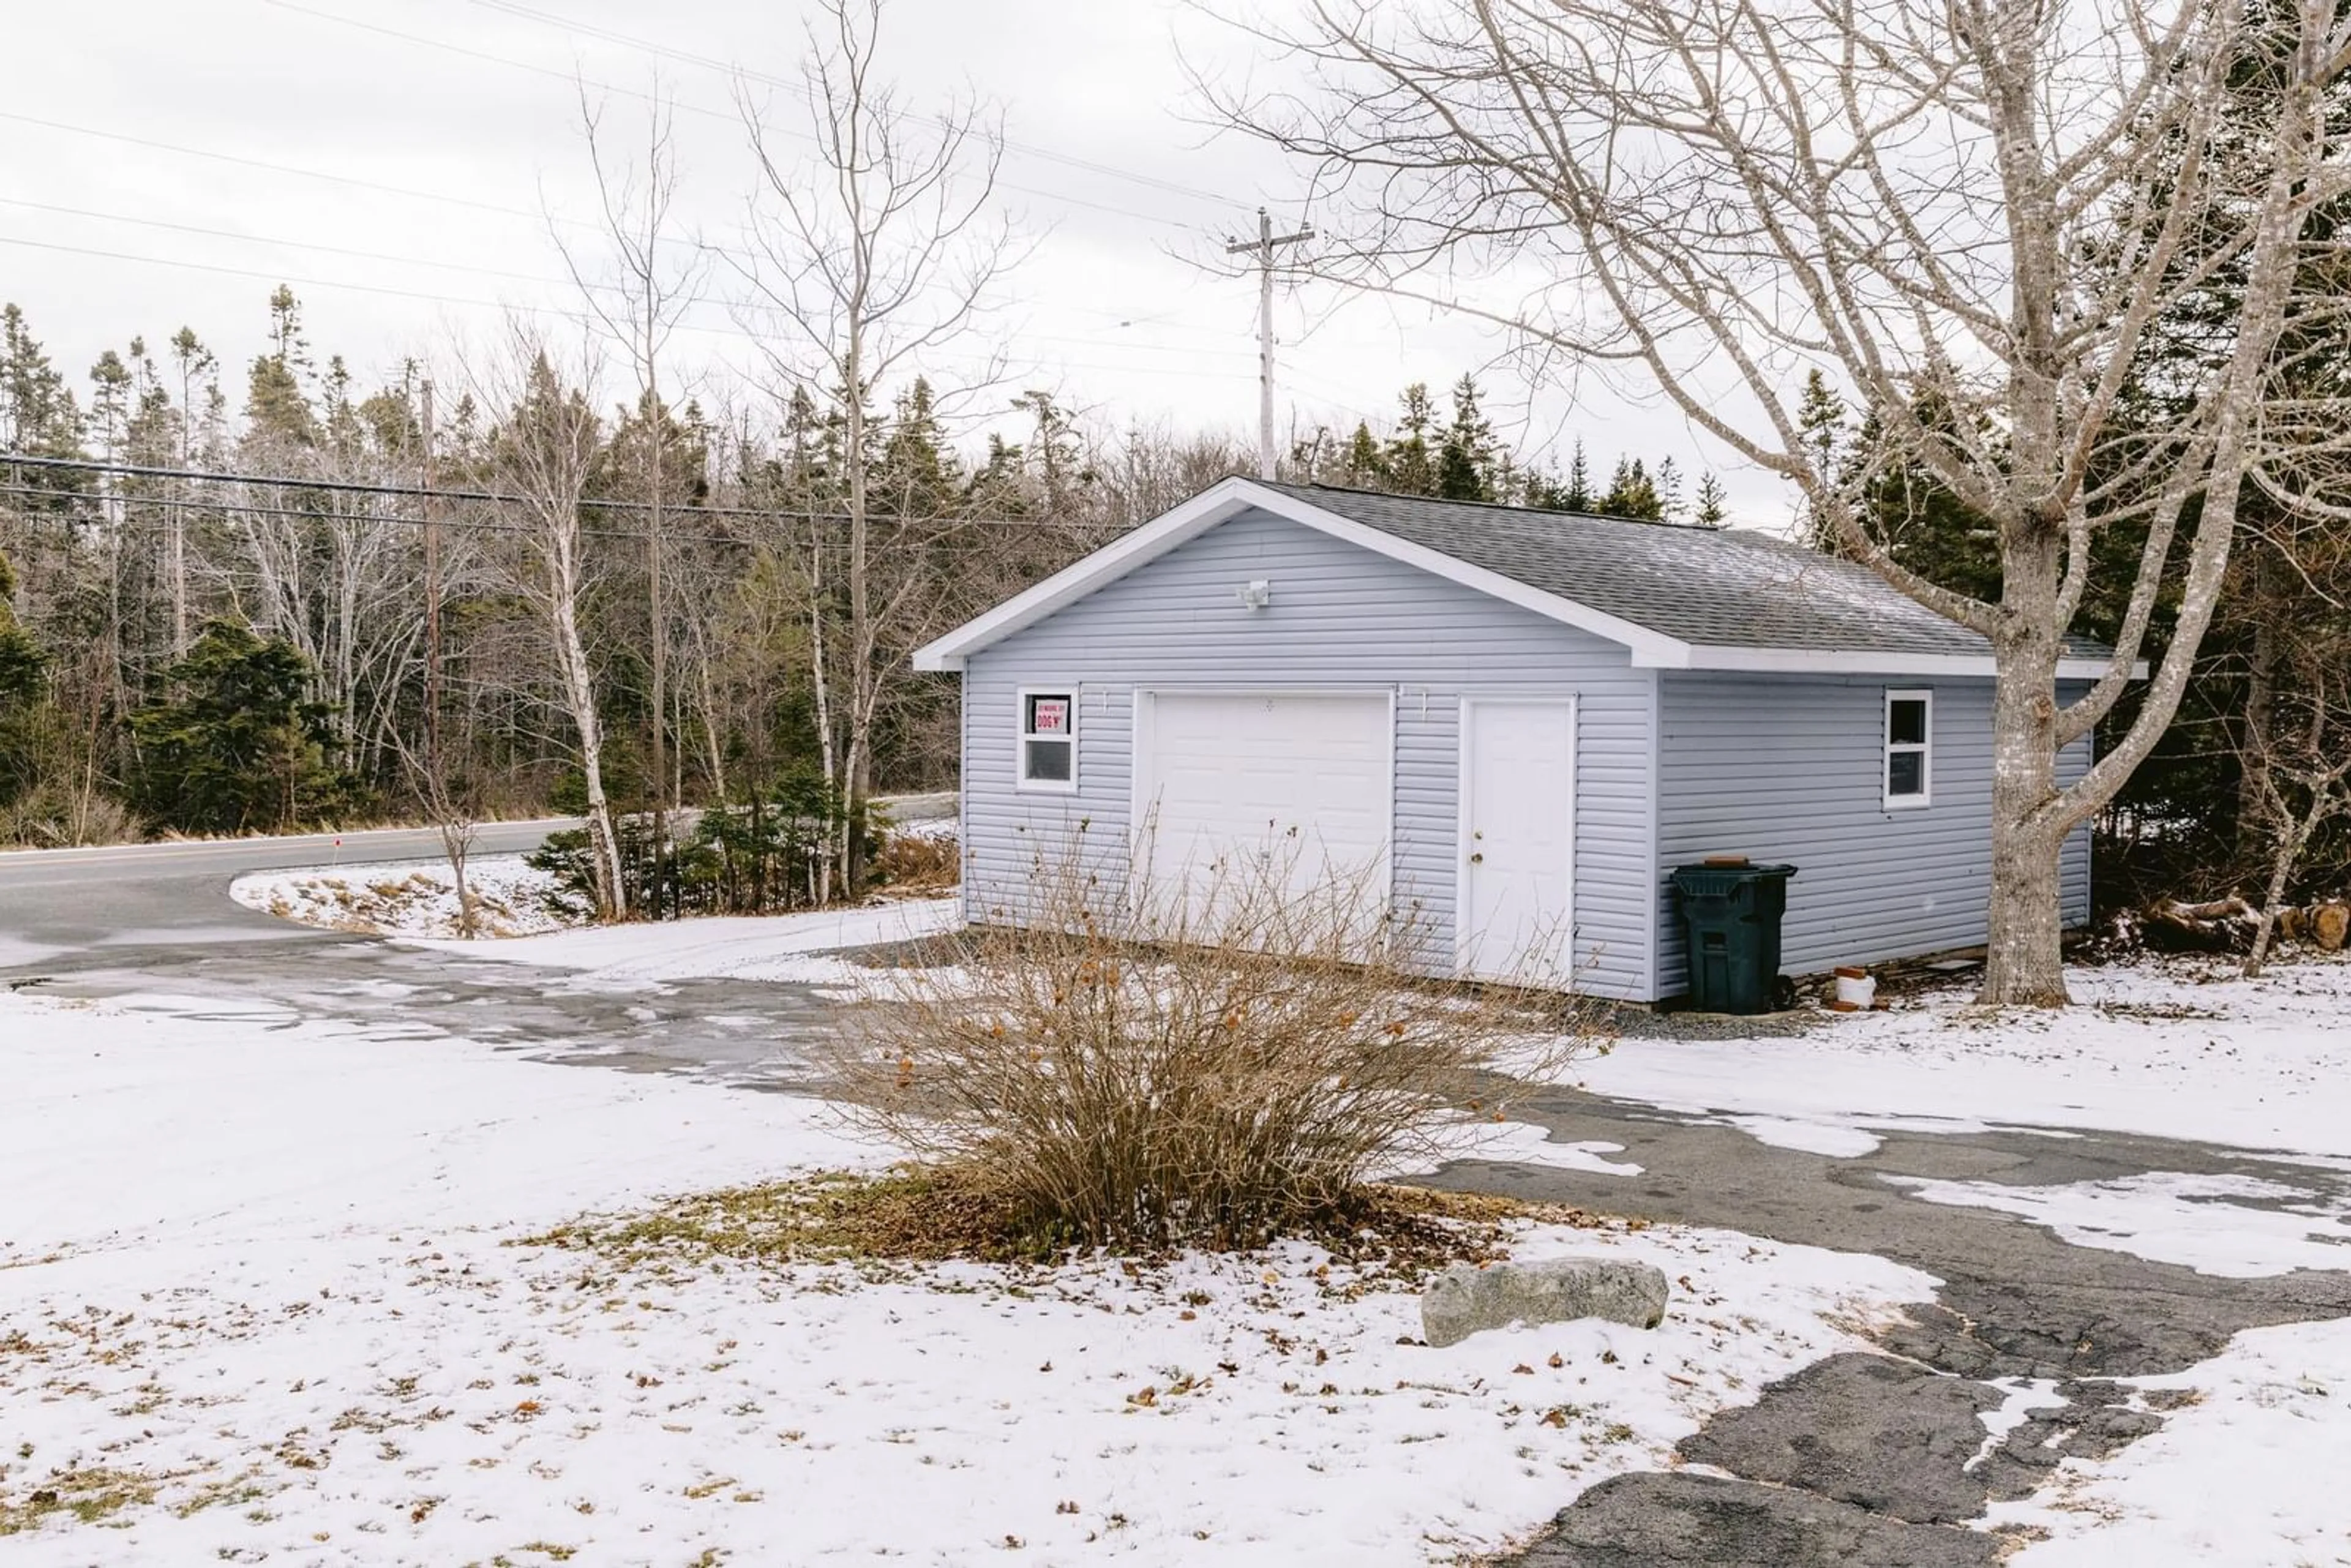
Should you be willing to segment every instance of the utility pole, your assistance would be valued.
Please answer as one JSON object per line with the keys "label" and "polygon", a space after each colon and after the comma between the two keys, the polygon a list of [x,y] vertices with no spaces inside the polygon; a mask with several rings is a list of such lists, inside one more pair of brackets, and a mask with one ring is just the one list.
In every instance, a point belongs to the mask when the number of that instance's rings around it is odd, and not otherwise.
{"label": "utility pole", "polygon": [[1254,241],[1230,240],[1227,246],[1228,254],[1256,253],[1260,286],[1260,360],[1259,477],[1271,480],[1277,474],[1274,407],[1273,264],[1276,246],[1303,242],[1315,236],[1311,225],[1286,235],[1274,235],[1267,209],[1258,208],[1259,235]]}
{"label": "utility pole", "polygon": [[439,751],[439,727],[441,703],[441,597],[438,518],[432,494],[435,427],[434,383],[426,379],[421,385],[422,445],[423,461],[420,486],[423,538],[425,616],[424,743],[428,786],[437,789],[442,779]]}

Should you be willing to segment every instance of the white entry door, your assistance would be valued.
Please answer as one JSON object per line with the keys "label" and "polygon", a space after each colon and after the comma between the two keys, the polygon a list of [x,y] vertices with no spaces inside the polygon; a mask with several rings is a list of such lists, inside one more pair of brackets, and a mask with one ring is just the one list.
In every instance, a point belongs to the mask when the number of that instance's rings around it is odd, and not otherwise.
{"label": "white entry door", "polygon": [[1391,695],[1376,693],[1144,693],[1139,695],[1136,719],[1136,851],[1147,897],[1164,918],[1180,914],[1196,922],[1208,915],[1214,899],[1254,893],[1271,875],[1277,891],[1303,898],[1341,883],[1372,900],[1386,899],[1393,794]]}
{"label": "white entry door", "polygon": [[1569,981],[1573,830],[1575,707],[1573,699],[1466,698],[1462,707],[1461,856],[1458,913],[1459,965],[1472,976],[1565,985]]}

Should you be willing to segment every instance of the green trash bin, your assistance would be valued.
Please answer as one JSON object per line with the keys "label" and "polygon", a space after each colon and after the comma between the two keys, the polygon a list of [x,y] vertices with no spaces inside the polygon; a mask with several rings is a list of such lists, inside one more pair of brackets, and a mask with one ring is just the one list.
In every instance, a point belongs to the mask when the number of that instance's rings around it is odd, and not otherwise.
{"label": "green trash bin", "polygon": [[1785,908],[1787,883],[1799,869],[1791,864],[1684,864],[1671,873],[1685,925],[1690,999],[1698,1010],[1732,1014],[1761,1014],[1792,1000],[1781,983],[1782,922]]}

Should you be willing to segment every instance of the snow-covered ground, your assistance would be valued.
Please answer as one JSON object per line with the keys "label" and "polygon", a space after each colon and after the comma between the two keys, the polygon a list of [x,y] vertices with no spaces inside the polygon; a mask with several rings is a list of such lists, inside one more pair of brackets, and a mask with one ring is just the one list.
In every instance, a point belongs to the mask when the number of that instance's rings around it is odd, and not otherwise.
{"label": "snow-covered ground", "polygon": [[[460,933],[459,906],[454,874],[445,859],[252,873],[231,884],[231,896],[241,904],[305,925],[369,935],[458,937]],[[467,884],[474,902],[478,937],[509,937],[559,930],[579,921],[552,901],[559,887],[554,875],[529,867],[522,855],[487,855],[467,859]]]}
{"label": "snow-covered ground", "polygon": [[617,1274],[593,1256],[513,1244],[549,1223],[674,1192],[883,1158],[836,1135],[820,1105],[673,1080],[537,1063],[460,1040],[371,1041],[315,1023],[265,1030],[127,1005],[0,999],[0,1521],[12,1563],[637,1562],[814,1562],[895,1552],[912,1562],[964,1563],[1018,1542],[1037,1561],[1426,1563],[1522,1535],[1595,1478],[1655,1463],[1708,1412],[1852,1340],[1847,1330],[1932,1285],[1886,1261],[1693,1230],[1529,1230],[1522,1252],[1604,1251],[1656,1260],[1678,1281],[1666,1325],[1652,1333],[1591,1322],[1478,1337],[1443,1351],[1416,1345],[1416,1300],[1386,1291],[1345,1301],[1306,1248],[1129,1275],[1114,1263],[1025,1274],[968,1265],[904,1270],[868,1283],[845,1265],[665,1278]]}
{"label": "snow-covered ground", "polygon": [[721,917],[574,929],[491,944],[425,939],[417,945],[522,964],[584,972],[622,984],[697,978],[725,978],[838,985],[852,983],[862,971],[843,960],[820,956],[848,947],[902,942],[954,931],[961,925],[960,899],[951,894],[772,916]]}
{"label": "snow-covered ground", "polygon": [[2291,964],[2251,982],[2216,966],[2159,961],[2072,971],[2075,1008],[2051,1013],[1980,1014],[1955,989],[1910,999],[1890,1012],[1834,1016],[1807,1035],[1696,1042],[1629,1039],[1575,1075],[1591,1091],[1681,1110],[1720,1113],[1767,1142],[1850,1158],[1876,1147],[1871,1128],[1960,1132],[2001,1125],[2117,1130],[2251,1148],[2351,1158],[2351,960],[2328,958]]}
{"label": "snow-covered ground", "polygon": [[2103,1464],[2065,1463],[2054,1486],[2022,1502],[1993,1505],[1991,1521],[2043,1530],[2048,1535],[2008,1559],[2019,1568],[2105,1568],[2113,1563],[2316,1567],[2351,1562],[2351,1509],[2345,1502],[2344,1478],[2351,1473],[2351,1333],[2334,1322],[2285,1325],[2240,1333],[2223,1354],[2179,1375],[2130,1380],[2143,1391],[2175,1390],[2190,1402],[2166,1412],[2164,1427]]}
{"label": "snow-covered ground", "polygon": [[[1131,1276],[1112,1265],[1032,1276],[959,1265],[860,1280],[845,1267],[643,1278],[517,1239],[583,1211],[618,1211],[674,1193],[887,1158],[841,1137],[819,1105],[681,1080],[543,1064],[461,1040],[379,1040],[282,1012],[230,1021],[156,997],[91,1005],[0,995],[0,1534],[26,1563],[814,1561],[895,1551],[917,1562],[959,1563],[1018,1545],[1038,1562],[1431,1563],[1523,1536],[1592,1479],[1662,1461],[1677,1437],[1933,1284],[1886,1261],[1691,1230],[1529,1230],[1522,1256],[1598,1249],[1654,1260],[1678,1281],[1667,1325],[1652,1334],[1588,1323],[1419,1347],[1414,1299],[1377,1290],[1352,1301],[1305,1249]],[[1982,1016],[1952,992],[1791,1037],[1686,1042],[1630,1039],[1577,1072],[1589,1089],[1729,1124],[1769,1145],[1857,1160],[1892,1130],[1955,1133],[1992,1126],[2151,1134],[2265,1152],[2241,1170],[2020,1187],[1991,1181],[1904,1182],[1905,1200],[1993,1207],[2048,1225],[2071,1241],[2240,1278],[2351,1264],[2351,963],[2303,962],[2253,983],[2186,963],[2077,972],[2078,1008],[2060,1016]],[[2252,1330],[2213,1362],[2138,1385],[2185,1399],[2161,1431],[2101,1463],[2067,1462],[2055,1487],[1993,1516],[2047,1532],[2018,1563],[2351,1562],[2351,1519],[2335,1500],[2351,1449],[2351,1324]],[[849,986],[857,973],[827,951],[951,929],[950,897],[788,917],[550,932],[491,943],[418,942],[630,987],[705,977]],[[1615,1147],[1503,1126],[1477,1152],[1622,1176],[1635,1211],[1640,1167]],[[424,869],[340,867],[344,881]]]}

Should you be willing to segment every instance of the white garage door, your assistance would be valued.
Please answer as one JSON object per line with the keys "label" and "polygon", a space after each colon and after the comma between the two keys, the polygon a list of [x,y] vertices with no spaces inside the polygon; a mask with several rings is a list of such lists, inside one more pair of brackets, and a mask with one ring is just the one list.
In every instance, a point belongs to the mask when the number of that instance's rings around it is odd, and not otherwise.
{"label": "white garage door", "polygon": [[1218,901],[1270,878],[1291,895],[1303,896],[1343,883],[1364,886],[1377,901],[1387,897],[1392,811],[1392,715],[1388,694],[1191,694],[1142,693],[1137,707],[1137,854],[1153,907],[1165,919],[1181,912],[1196,922]]}

